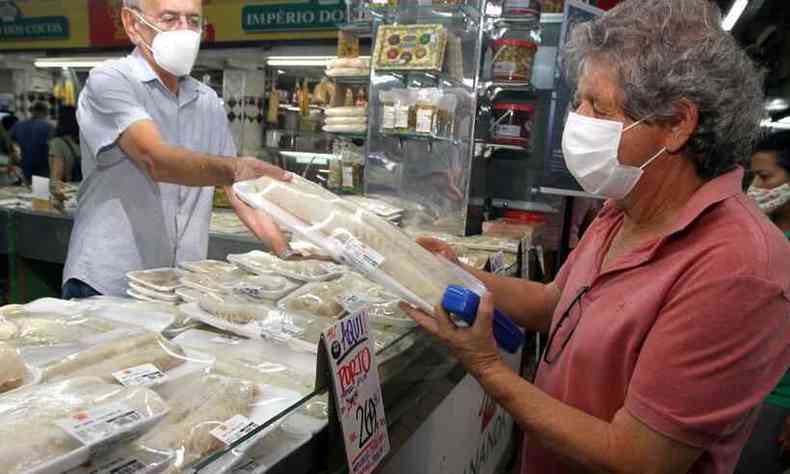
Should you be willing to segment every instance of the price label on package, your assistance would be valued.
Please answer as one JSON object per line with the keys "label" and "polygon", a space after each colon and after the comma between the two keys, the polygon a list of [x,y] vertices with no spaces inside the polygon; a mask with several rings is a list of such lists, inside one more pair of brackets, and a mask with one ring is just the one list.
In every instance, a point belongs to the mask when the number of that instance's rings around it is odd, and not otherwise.
{"label": "price label on package", "polygon": [[256,423],[242,415],[236,415],[219,426],[210,432],[211,435],[227,445],[231,445],[258,427]]}
{"label": "price label on package", "polygon": [[385,261],[385,257],[350,235],[347,240],[342,243],[343,255],[348,261],[347,263],[364,272],[369,272],[375,270]]}
{"label": "price label on package", "polygon": [[163,382],[166,376],[163,372],[154,365],[149,363],[138,366],[132,367],[112,373],[113,377],[122,385],[129,387],[136,386],[149,386]]}
{"label": "price label on package", "polygon": [[490,257],[490,261],[491,273],[499,274],[505,270],[504,252],[500,250],[497,253]]}
{"label": "price label on package", "polygon": [[389,451],[389,440],[374,345],[366,311],[362,310],[347,317],[323,332],[322,341],[328,357],[337,411],[343,434],[349,470],[350,474],[367,474],[373,471]]}
{"label": "price label on package", "polygon": [[130,428],[144,419],[142,414],[123,403],[117,402],[108,404],[98,408],[79,412],[67,418],[60,419],[54,423],[86,446],[91,446],[111,438],[121,432]]}

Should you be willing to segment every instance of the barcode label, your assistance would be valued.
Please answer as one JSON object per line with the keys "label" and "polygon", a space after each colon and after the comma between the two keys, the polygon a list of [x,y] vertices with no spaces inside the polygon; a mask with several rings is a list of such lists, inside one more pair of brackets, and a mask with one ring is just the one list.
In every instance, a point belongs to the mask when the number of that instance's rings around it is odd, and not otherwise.
{"label": "barcode label", "polygon": [[144,419],[141,413],[122,403],[112,403],[98,408],[79,412],[67,418],[60,419],[54,423],[87,447],[108,439]]}
{"label": "barcode label", "polygon": [[99,471],[99,474],[139,474],[147,471],[147,467],[141,462],[135,459],[128,460],[124,460],[123,464],[116,466],[110,467]]}
{"label": "barcode label", "polygon": [[112,373],[113,377],[121,384],[128,387],[139,386],[148,386],[163,382],[166,376],[165,373],[160,370],[153,364],[144,364],[142,365],[133,367]]}
{"label": "barcode label", "polygon": [[242,415],[236,415],[210,432],[211,435],[227,445],[231,445],[235,443],[240,439],[259,426],[259,425]]}
{"label": "barcode label", "polygon": [[385,257],[353,237],[349,237],[343,244],[343,255],[349,260],[351,265],[356,267],[364,272],[368,272],[376,269],[385,261]]}

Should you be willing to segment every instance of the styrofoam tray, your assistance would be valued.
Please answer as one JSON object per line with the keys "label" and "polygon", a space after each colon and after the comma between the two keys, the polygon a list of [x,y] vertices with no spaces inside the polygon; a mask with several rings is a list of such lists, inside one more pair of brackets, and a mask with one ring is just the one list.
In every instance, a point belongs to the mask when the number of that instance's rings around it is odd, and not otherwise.
{"label": "styrofoam tray", "polygon": [[156,308],[144,308],[126,307],[122,305],[98,305],[93,309],[86,310],[86,315],[105,319],[143,328],[154,332],[161,333],[175,324],[176,320],[175,314],[165,311],[157,311]]}
{"label": "styrofoam tray", "polygon": [[281,264],[288,262],[300,262],[284,260],[262,251],[255,250],[244,254],[234,254],[228,255],[227,259],[244,269],[259,275],[269,275],[273,274],[283,276],[290,279],[305,282],[325,281],[337,278],[348,270],[340,265],[324,261],[316,260],[302,260],[301,262],[313,262],[309,263],[325,270],[327,272],[319,275],[308,275],[295,273],[283,268]]}
{"label": "styrofoam tray", "polygon": [[129,289],[135,293],[149,298],[155,301],[160,301],[170,303],[179,303],[179,297],[173,292],[163,292],[152,290],[131,280],[129,283]]}
{"label": "styrofoam tray", "polygon": [[[172,292],[177,288],[182,286],[179,280],[180,275],[177,269],[169,268],[159,268],[148,270],[134,271],[127,273],[127,278],[131,281],[135,282],[152,290],[163,292]],[[156,278],[162,274],[167,282],[161,285]]]}
{"label": "styrofoam tray", "polygon": [[232,271],[238,268],[231,263],[215,260],[207,259],[209,260],[204,260],[192,262],[183,262],[179,264],[179,267],[185,270],[197,273],[211,273],[221,271]]}
{"label": "styrofoam tray", "polygon": [[176,288],[175,292],[184,302],[189,303],[197,302],[200,297],[207,292],[192,287],[185,283],[185,286],[177,289]]}
{"label": "styrofoam tray", "polygon": [[139,293],[134,290],[130,288],[131,289],[127,289],[126,294],[132,298],[139,301],[148,302],[157,302],[157,300]]}

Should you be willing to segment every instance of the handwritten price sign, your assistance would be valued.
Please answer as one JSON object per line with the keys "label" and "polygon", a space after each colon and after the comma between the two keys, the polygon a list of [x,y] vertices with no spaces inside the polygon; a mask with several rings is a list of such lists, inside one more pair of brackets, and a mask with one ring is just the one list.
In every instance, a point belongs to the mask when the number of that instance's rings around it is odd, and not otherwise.
{"label": "handwritten price sign", "polygon": [[339,419],[344,437],[349,470],[351,474],[367,474],[373,471],[389,451],[389,440],[377,364],[375,358],[374,345],[369,325],[367,312],[363,310],[351,315],[324,331],[323,337],[332,373],[333,386]]}

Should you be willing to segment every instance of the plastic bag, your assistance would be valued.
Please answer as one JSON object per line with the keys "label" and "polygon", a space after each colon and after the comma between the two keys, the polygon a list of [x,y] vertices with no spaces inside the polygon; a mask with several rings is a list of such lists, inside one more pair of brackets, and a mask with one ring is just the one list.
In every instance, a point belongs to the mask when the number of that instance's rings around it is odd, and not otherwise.
{"label": "plastic bag", "polygon": [[184,275],[182,279],[185,285],[197,290],[209,293],[236,292],[249,295],[257,299],[264,299],[272,301],[276,301],[302,285],[279,275],[252,275],[248,273],[240,274],[236,272],[226,272],[224,273],[213,273],[191,274]]}
{"label": "plastic bag", "polygon": [[177,288],[181,286],[180,279],[180,273],[176,270],[172,268],[161,268],[156,269],[127,272],[127,277],[129,280],[144,286],[152,290],[167,293],[171,293]]}
{"label": "plastic bag", "polygon": [[[40,471],[57,472],[74,468],[88,460],[103,445],[117,439],[138,433],[163,416],[168,410],[167,404],[154,392],[145,388],[127,388],[114,384],[107,384],[96,378],[84,377],[56,383],[27,387],[4,395],[0,401],[0,457],[3,461],[3,468],[6,473],[36,472]],[[96,424],[94,430],[83,435],[82,442],[65,430],[64,425],[91,417],[99,418],[106,411],[115,412],[111,421]],[[69,418],[80,413],[80,417]]]}
{"label": "plastic bag", "polygon": [[485,291],[483,284],[473,276],[447,261],[430,253],[385,220],[353,203],[343,199],[306,180],[296,177],[289,183],[263,177],[256,180],[234,184],[234,192],[247,203],[268,213],[279,223],[329,252],[334,258],[348,264],[373,280],[396,292],[405,299],[427,311],[433,311],[434,306],[440,304],[445,289],[451,284],[461,285],[481,294]]}
{"label": "plastic bag", "polygon": [[274,303],[264,298],[258,298],[242,292],[231,291],[223,293],[207,293],[200,297],[198,301],[200,308],[217,318],[222,319],[234,324],[245,324],[259,319],[263,317],[274,308]]}

